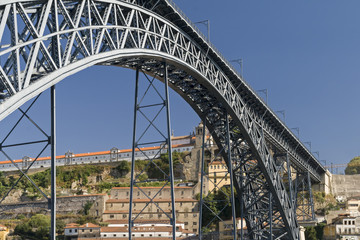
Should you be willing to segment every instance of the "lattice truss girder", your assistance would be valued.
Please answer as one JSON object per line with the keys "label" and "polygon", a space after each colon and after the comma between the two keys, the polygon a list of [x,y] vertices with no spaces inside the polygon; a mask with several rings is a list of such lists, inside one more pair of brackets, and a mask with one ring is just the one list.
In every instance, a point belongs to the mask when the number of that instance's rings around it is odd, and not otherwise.
{"label": "lattice truss girder", "polygon": [[[59,75],[63,74],[62,69],[68,67],[82,67],[86,61],[94,56],[103,57],[108,61],[102,64],[119,65],[132,68],[139,63],[139,58],[124,57],[120,54],[127,51],[141,49],[141,57],[159,54],[157,58],[150,59],[143,62],[144,66],[149,66],[149,71],[154,71],[153,66],[161,56],[176,60],[176,66],[169,73],[173,88],[201,115],[208,119],[210,129],[213,124],[227,112],[231,115],[234,125],[238,126],[245,142],[250,148],[257,167],[262,174],[257,177],[259,182],[267,182],[262,188],[252,186],[255,190],[263,191],[267,189],[272,193],[274,206],[278,206],[279,215],[284,225],[290,239],[296,239],[297,225],[294,212],[282,183],[274,162],[265,142],[256,113],[251,110],[251,106],[242,97],[219,67],[207,56],[207,52],[191,40],[189,36],[166,20],[146,10],[124,2],[110,0],[106,2],[89,0],[75,1],[47,0],[30,3],[23,2],[13,3],[1,7],[0,37],[1,47],[0,58],[1,62],[0,73],[1,84],[0,89],[4,97],[14,96],[2,102],[5,109],[10,109],[11,100],[28,88],[33,91],[38,89],[31,89],[31,85],[36,83],[40,78],[54,72]],[[253,195],[248,195],[249,200],[245,200],[245,208],[252,207],[247,210],[249,214],[248,221],[254,232],[258,232],[258,223],[255,215],[250,214],[261,207],[253,208],[260,204],[261,200],[257,201],[263,195],[257,192]],[[309,165],[305,162],[304,168],[312,170]],[[181,70],[180,66],[186,66],[188,71]],[[220,145],[221,136],[215,138]],[[115,52],[119,55],[111,57],[111,53]],[[254,201],[259,203],[250,204]]]}
{"label": "lattice truss girder", "polygon": [[[233,79],[225,81],[226,85],[220,85],[222,79],[228,79],[221,70],[208,56],[209,49],[203,49],[193,41],[188,35],[166,20],[150,12],[165,13],[162,6],[169,4],[163,0],[151,1],[109,1],[81,0],[77,1],[49,0],[42,1],[16,2],[0,6],[1,23],[0,28],[0,40],[1,44],[0,61],[0,78],[1,82],[0,89],[1,97],[6,98],[15,94],[26,88],[38,79],[54,71],[60,71],[64,67],[89,57],[114,50],[137,49],[145,49],[159,51],[175,57],[189,64],[201,73],[219,89],[233,97],[232,102],[238,102],[238,98],[234,92],[241,92],[244,86],[238,78],[236,84]],[[282,136],[283,131],[276,129],[267,121],[261,121],[266,114],[255,110],[251,105],[251,99],[243,99],[243,104],[247,104],[247,108],[254,124],[263,126],[265,138],[282,149],[288,151],[291,158],[295,165],[302,169],[306,169],[311,172],[311,178],[320,179],[315,166],[310,166],[307,160],[302,158],[299,149],[291,147],[289,140]],[[237,88],[230,90],[228,85],[232,81]],[[149,11],[130,4],[136,4],[147,7]]]}

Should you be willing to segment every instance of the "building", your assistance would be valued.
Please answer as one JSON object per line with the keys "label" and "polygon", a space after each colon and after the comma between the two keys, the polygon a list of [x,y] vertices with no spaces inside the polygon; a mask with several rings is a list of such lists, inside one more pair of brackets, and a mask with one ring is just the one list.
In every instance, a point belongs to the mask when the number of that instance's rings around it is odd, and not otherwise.
{"label": "building", "polygon": [[[233,239],[232,233],[233,225],[233,219],[225,221],[220,221],[219,224],[219,239],[223,240],[230,239],[228,240]],[[241,231],[243,234],[243,238],[247,233],[247,229],[245,219],[237,218],[236,219],[236,223],[235,221],[238,239],[240,239],[241,235]]]}
{"label": "building", "polygon": [[[70,240],[75,239],[118,239],[116,240],[124,239],[128,239],[128,222],[120,220],[121,221],[112,221],[114,220],[108,222],[108,226],[99,228],[99,226],[89,223],[80,226],[77,224],[71,223],[66,225],[65,230],[65,238]],[[172,235],[172,227],[170,224],[166,224],[164,221],[138,220],[134,225],[132,232],[132,236],[135,238],[158,239],[169,239]],[[176,235],[177,239],[183,239],[189,237],[195,236],[195,234],[191,232],[184,229],[184,224],[178,222],[176,225]]]}
{"label": "building", "polygon": [[80,238],[99,238],[100,236],[100,230],[101,230],[100,226],[91,223],[87,223],[83,225],[81,225],[74,223],[70,223],[65,226],[64,231],[65,238],[68,240],[74,240]]}
{"label": "building", "polygon": [[[156,222],[160,220],[169,222],[169,216],[171,216],[171,209],[172,211],[171,200],[170,187],[164,187],[159,193],[160,187],[143,187],[141,188],[148,196],[138,189],[134,189],[133,196],[133,214],[137,214],[141,213],[139,216],[139,220],[147,220]],[[175,205],[177,221],[184,223],[184,229],[195,234],[198,232],[199,216],[199,202],[195,197],[198,192],[197,185],[193,186],[189,186],[175,187]],[[106,201],[105,210],[103,213],[103,221],[120,220],[125,220],[129,218],[129,211],[130,191],[130,187],[114,187],[110,192],[110,198]],[[148,197],[153,198],[156,195],[152,202]]]}
{"label": "building", "polygon": [[[123,149],[113,148],[108,151],[93,152],[87,153],[83,153],[75,154],[69,151],[62,155],[56,156],[56,162],[58,166],[74,165],[83,164],[93,164],[114,162],[126,160],[127,161],[131,161],[132,153],[132,149]],[[36,159],[27,156],[25,156],[21,159],[15,160],[13,161],[24,169],[26,169],[31,165],[31,169],[38,168],[47,168],[51,166],[51,157],[40,157],[32,164],[32,162]],[[190,151],[194,148],[195,142],[195,136],[191,135],[186,136],[173,137],[172,146],[172,151],[181,152]],[[168,152],[167,149],[160,146],[156,146],[152,147],[145,147],[140,149],[142,150],[136,149],[135,152],[135,158],[141,160],[152,158],[160,157],[160,154]],[[10,160],[0,161],[0,171],[14,171],[18,170],[12,163]]]}
{"label": "building", "polygon": [[354,217],[349,214],[340,214],[338,217],[333,220],[332,224],[325,226],[324,231],[324,240],[338,240],[336,239],[345,240],[360,240],[360,218],[358,217]]}
{"label": "building", "polygon": [[352,198],[353,199],[349,199],[346,203],[346,207],[348,211],[349,209],[350,214],[353,213],[358,213],[359,211],[360,204],[360,200]]}
{"label": "building", "polygon": [[208,178],[209,176],[208,191],[210,191],[217,190],[224,186],[229,185],[230,185],[230,175],[227,168],[226,163],[222,160],[215,160],[217,161],[210,162],[208,166]]}
{"label": "building", "polygon": [[0,240],[6,240],[7,238],[8,233],[9,235],[9,229],[5,226],[0,224]]}

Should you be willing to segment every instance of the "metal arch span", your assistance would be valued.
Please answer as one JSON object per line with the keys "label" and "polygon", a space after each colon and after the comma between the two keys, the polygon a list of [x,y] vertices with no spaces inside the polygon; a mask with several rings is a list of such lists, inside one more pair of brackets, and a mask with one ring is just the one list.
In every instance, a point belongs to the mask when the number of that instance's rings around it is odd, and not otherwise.
{"label": "metal arch span", "polygon": [[[234,170],[237,181],[235,185],[239,195],[245,195],[244,203],[247,225],[254,239],[275,238],[298,239],[295,211],[288,197],[267,144],[266,140],[283,151],[287,151],[291,157],[295,168],[309,171],[313,180],[318,181],[323,168],[290,132],[273,114],[256,95],[249,99],[249,92],[254,93],[239,76],[234,77],[234,72],[221,59],[210,45],[206,45],[201,36],[192,29],[190,25],[179,26],[173,15],[180,16],[168,1],[134,1],[96,0],[68,1],[57,0],[29,1],[23,0],[0,3],[0,41],[1,45],[0,58],[0,91],[4,99],[0,105],[0,119],[4,118],[32,97],[60,81],[67,76],[95,64],[116,65],[132,68],[140,66],[151,74],[161,73],[163,60],[169,63],[169,79],[171,87],[176,91],[193,107],[200,117],[207,119],[208,126],[215,134],[214,138],[219,146],[227,144],[221,127],[229,114],[232,145],[231,153],[232,159],[224,158],[236,166]],[[258,214],[268,205],[275,207],[271,214]],[[269,221],[277,223],[277,231],[269,231]],[[169,18],[160,17],[161,13]]]}
{"label": "metal arch span", "polygon": [[[177,7],[169,0],[152,0],[148,1],[136,0],[118,1],[114,0],[98,1],[80,1],[84,3],[75,9],[73,3],[66,1],[65,6],[62,1],[52,0],[53,7],[45,8],[43,4],[49,1],[22,0],[17,3],[13,1],[1,1],[0,6],[1,21],[0,30],[1,47],[0,60],[6,62],[0,69],[0,78],[2,82],[2,97],[8,97],[17,91],[16,86],[21,89],[43,75],[54,70],[58,66],[64,67],[63,61],[68,62],[71,54],[71,61],[92,56],[96,51],[103,52],[112,49],[127,49],[130,40],[130,46],[143,49],[148,44],[159,43],[163,37],[167,37],[168,32],[153,32],[153,35],[149,34],[155,27],[162,28],[162,26],[146,26],[140,22],[134,23],[125,18],[137,19],[138,15],[127,12],[123,15],[119,14],[113,17],[111,8],[101,8],[100,2],[106,3],[118,6],[126,6],[135,12],[145,14],[152,18],[150,22],[158,21],[159,15],[166,16],[160,22],[182,31],[180,35],[185,34],[192,43],[182,42],[180,38],[172,40],[173,46],[167,46],[174,50],[170,55],[176,55],[179,47],[186,52],[194,52],[193,42],[202,53],[194,60],[211,59],[211,65],[215,63],[215,68],[225,74],[229,81],[236,87],[236,91],[240,93],[256,124],[262,128],[264,132],[265,139],[283,153],[288,153],[293,167],[301,171],[309,171],[313,181],[318,182],[325,169],[311,153],[279,119],[274,113],[256,94],[246,82],[242,79],[225,59],[205,38]],[[141,24],[143,41],[141,45],[136,45],[137,37],[132,34],[137,28],[136,23]],[[35,70],[41,70],[41,66],[34,67],[37,57],[41,58],[40,65],[49,67],[36,72],[37,76],[30,72]],[[150,47],[162,51],[168,51],[161,43]],[[0,119],[4,117],[4,111],[9,110],[4,106],[0,106]],[[22,20],[21,25],[26,25],[26,29],[19,30],[18,20]],[[59,52],[64,47],[63,57],[58,54],[53,56],[49,54]],[[98,49],[103,44],[108,45],[108,49]],[[14,18],[14,10],[21,18]],[[143,12],[140,7],[144,7],[150,10]],[[9,33],[19,31],[18,35]],[[6,31],[9,36],[5,41]],[[38,24],[41,19],[44,25]],[[109,15],[104,15],[105,9]],[[51,13],[58,13],[50,17]],[[95,8],[100,7],[100,12]],[[93,14],[90,10],[96,10]],[[37,22],[36,26],[31,22]],[[55,44],[49,44],[50,40]],[[70,52],[76,48],[76,52]],[[36,55],[40,50],[40,56]],[[26,61],[30,58],[34,61]],[[33,11],[38,11],[37,15]],[[114,45],[115,41],[118,45]]]}

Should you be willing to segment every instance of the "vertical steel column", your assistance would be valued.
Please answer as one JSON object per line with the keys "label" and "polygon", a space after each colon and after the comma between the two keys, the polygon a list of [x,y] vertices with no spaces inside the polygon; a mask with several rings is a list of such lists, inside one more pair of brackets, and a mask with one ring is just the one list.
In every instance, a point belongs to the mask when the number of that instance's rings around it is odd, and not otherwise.
{"label": "vertical steel column", "polygon": [[130,190],[129,211],[128,232],[128,234],[129,240],[131,240],[132,236],[132,228],[133,224],[132,217],[133,195],[134,180],[135,164],[135,149],[137,144],[136,141],[136,130],[138,102],[138,94],[139,74],[139,66],[137,66],[136,71],[136,77],[135,92],[134,109],[133,130],[132,154],[131,173]]}
{"label": "vertical steel column", "polygon": [[232,163],[231,150],[230,135],[229,122],[229,118],[227,112],[226,114],[226,127],[227,139],[228,157],[228,168],[230,175],[230,179],[231,197],[231,203],[233,222],[233,239],[236,240],[237,238],[236,218],[235,203],[234,195],[233,178],[233,172]]}
{"label": "vertical steel column", "polygon": [[308,171],[307,173],[308,183],[309,199],[310,197],[309,201],[310,199],[311,212],[311,216],[313,221],[315,219],[315,215],[314,206],[312,192],[311,183],[310,172]]}
{"label": "vertical steel column", "polygon": [[270,227],[269,231],[270,235],[269,236],[269,240],[272,240],[273,239],[272,234],[273,223],[272,216],[272,194],[270,190],[269,192],[269,221]]}
{"label": "vertical steel column", "polygon": [[51,200],[50,198],[51,204],[51,230],[50,237],[51,235],[51,240],[55,240],[56,236],[56,117],[55,86],[52,86],[51,89],[51,137],[50,135],[51,141],[51,194]]}
{"label": "vertical steel column", "polygon": [[292,189],[292,175],[290,162],[289,157],[287,152],[286,155],[286,159],[287,167],[288,177],[289,193],[290,203],[291,201],[292,206],[294,206],[293,187]]}
{"label": "vertical steel column", "polygon": [[172,217],[171,222],[173,226],[173,239],[175,240],[176,238],[176,216],[175,205],[174,184],[173,164],[172,159],[172,149],[171,132],[170,111],[169,95],[168,88],[168,76],[167,65],[165,61],[164,63],[164,74],[165,92],[166,100],[165,98],[166,110],[167,126],[168,138],[167,140],[168,144],[168,148],[169,168],[169,172],[171,191],[172,211]]}
{"label": "vertical steel column", "polygon": [[201,163],[201,167],[200,192],[200,200],[199,224],[199,231],[198,229],[199,235],[199,240],[203,239],[202,238],[202,223],[203,205],[203,193],[204,175],[205,153],[206,133],[205,135],[206,127],[206,118],[205,116],[203,123],[203,127],[202,146],[202,150]]}

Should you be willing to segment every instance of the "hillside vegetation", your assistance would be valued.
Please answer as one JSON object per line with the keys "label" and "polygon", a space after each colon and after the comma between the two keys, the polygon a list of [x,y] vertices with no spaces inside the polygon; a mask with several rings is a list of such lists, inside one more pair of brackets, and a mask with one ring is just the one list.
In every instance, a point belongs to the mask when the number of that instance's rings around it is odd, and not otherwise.
{"label": "hillside vegetation", "polygon": [[358,157],[354,157],[348,164],[345,170],[345,174],[348,175],[360,174],[360,156],[356,156]]}
{"label": "hillside vegetation", "polygon": [[[89,164],[85,165],[76,165],[60,166],[56,168],[57,176],[57,188],[67,190],[81,195],[85,191],[89,193],[102,193],[107,191],[114,187],[126,187],[130,186],[129,174],[131,170],[131,163],[125,160],[119,162],[115,165],[93,165]],[[140,175],[136,181],[145,181],[140,185],[149,186],[161,185],[161,182],[153,182],[147,180],[167,180],[167,177],[164,173],[168,172],[169,163],[167,154],[162,154],[159,159],[153,160],[158,168],[152,164],[146,167],[150,161],[142,160],[135,160],[135,172]],[[18,181],[15,190],[22,190],[24,195],[29,198],[35,200],[41,197],[40,193],[37,190],[27,178],[23,177],[19,180],[20,175],[15,174],[5,177],[0,171],[0,196],[4,196],[14,183]],[[49,168],[47,170],[28,175],[46,194],[50,194],[51,181],[50,178],[51,173]],[[183,163],[183,159],[186,153],[173,152],[174,168]],[[175,173],[175,177],[179,177],[181,173]]]}

